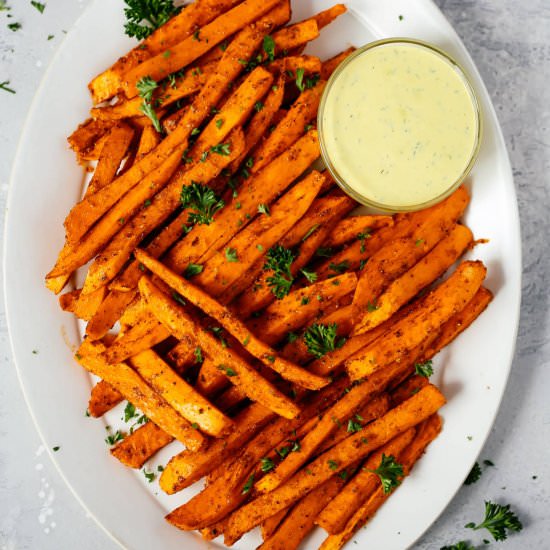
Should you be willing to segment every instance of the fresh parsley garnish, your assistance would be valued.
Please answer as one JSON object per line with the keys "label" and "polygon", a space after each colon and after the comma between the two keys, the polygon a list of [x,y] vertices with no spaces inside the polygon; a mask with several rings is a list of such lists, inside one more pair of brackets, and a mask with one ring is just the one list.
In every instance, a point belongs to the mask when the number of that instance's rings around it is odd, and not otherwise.
{"label": "fresh parsley garnish", "polygon": [[362,429],[362,425],[358,422],[352,419],[349,419],[347,427],[347,431],[350,433],[355,433],[361,430]]}
{"label": "fresh parsley garnish", "polygon": [[356,238],[360,241],[360,253],[364,253],[366,249],[365,244],[365,240],[371,237],[370,231],[367,230],[367,231],[359,233]]}
{"label": "fresh parsley garnish", "polygon": [[228,377],[232,377],[237,375],[237,374],[234,370],[229,367],[227,367],[224,365],[219,365],[219,367],[218,368],[224,372]]}
{"label": "fresh parsley garnish", "polygon": [[414,365],[416,374],[420,376],[422,376],[428,378],[433,374],[433,367],[432,360],[428,360],[420,363],[417,363]]}
{"label": "fresh parsley garnish", "polygon": [[373,312],[380,308],[379,307],[379,306],[374,303],[372,303],[369,301],[368,300],[366,307],[368,312]]}
{"label": "fresh parsley garnish", "polygon": [[448,546],[449,545],[440,548],[440,550],[475,550],[475,548],[465,541],[459,541],[458,543]]}
{"label": "fresh parsley garnish", "polygon": [[210,148],[210,152],[225,156],[229,156],[231,152],[230,144],[228,143],[220,143]]}
{"label": "fresh parsley garnish", "polygon": [[275,465],[272,459],[268,457],[265,457],[261,459],[261,465],[260,467],[262,472],[266,473],[272,470],[275,466]]}
{"label": "fresh parsley garnish", "polygon": [[203,357],[202,353],[202,349],[200,347],[196,347],[194,351],[195,361],[196,364],[202,364],[204,360]]}
{"label": "fresh parsley garnish", "polygon": [[141,40],[145,38],[179,12],[182,8],[174,6],[173,0],[125,0],[126,7],[124,11],[127,21],[124,27],[125,33],[129,36]]}
{"label": "fresh parsley garnish", "polygon": [[316,250],[315,255],[319,257],[331,257],[334,253],[333,249],[329,247],[320,247]]}
{"label": "fresh parsley garnish", "polygon": [[110,434],[105,438],[105,442],[109,445],[111,445],[111,446],[124,439],[124,436],[120,430],[117,430],[114,434]]}
{"label": "fresh parsley garnish", "polygon": [[242,493],[243,495],[248,493],[251,489],[253,485],[254,481],[254,473],[252,473],[245,484],[242,490]]}
{"label": "fresh parsley garnish", "polygon": [[330,459],[327,462],[328,465],[331,470],[335,470],[338,468],[338,464],[337,461]]}
{"label": "fresh parsley garnish", "polygon": [[266,257],[266,261],[264,269],[273,271],[273,274],[267,277],[266,281],[272,292],[279,300],[288,294],[292,285],[294,278],[290,269],[291,265],[295,258],[295,254],[291,250],[280,245],[276,245],[268,250]]}
{"label": "fresh parsley garnish", "polygon": [[153,471],[149,472],[144,468],[143,471],[145,477],[149,483],[151,483],[155,480],[156,476],[156,475]]}
{"label": "fresh parsley garnish", "polygon": [[267,56],[268,61],[273,61],[275,56],[275,42],[273,38],[268,35],[264,37],[263,44],[263,49],[265,53]]}
{"label": "fresh parsley garnish", "polygon": [[184,275],[185,278],[188,279],[195,275],[200,274],[203,270],[204,269],[203,265],[199,264],[190,263],[185,270]]}
{"label": "fresh parsley garnish", "polygon": [[15,22],[7,25],[7,26],[10,30],[14,32],[18,31],[22,27],[20,23],[19,22]]}
{"label": "fresh parsley garnish", "polygon": [[178,292],[174,291],[172,291],[171,295],[173,299],[181,305],[186,307],[186,303],[184,299]]}
{"label": "fresh parsley garnish", "polygon": [[60,446],[55,446],[51,449],[55,452],[56,452],[60,450]]}
{"label": "fresh parsley garnish", "polygon": [[302,273],[309,283],[313,283],[316,282],[318,277],[316,272],[308,270],[307,268],[303,268],[299,271]]}
{"label": "fresh parsley garnish", "polygon": [[189,215],[188,221],[191,223],[203,224],[208,225],[212,223],[214,214],[225,205],[224,201],[218,197],[214,191],[209,186],[200,184],[192,181],[191,185],[183,186],[181,191],[180,200],[183,208],[189,208],[193,210]]}
{"label": "fresh parsley garnish", "polygon": [[302,238],[302,242],[306,241],[318,228],[321,225],[319,224],[314,224],[306,233]]}
{"label": "fresh parsley garnish", "polygon": [[237,249],[229,247],[225,249],[225,256],[228,262],[237,262],[239,261],[237,253]]}
{"label": "fresh parsley garnish", "polygon": [[258,205],[258,212],[264,214],[268,216],[270,216],[270,211],[268,205],[267,205],[263,203]]}
{"label": "fresh parsley garnish", "polygon": [[331,270],[338,274],[341,274],[345,272],[349,269],[349,261],[347,260],[343,260],[342,262],[336,263],[330,262],[329,267]]}
{"label": "fresh parsley garnish", "polygon": [[482,475],[482,471],[480,466],[478,462],[476,461],[464,482],[465,485],[470,485],[478,481]]}
{"label": "fresh parsley garnish", "polygon": [[305,332],[303,338],[309,353],[315,357],[320,358],[329,352],[342,347],[346,340],[344,337],[338,337],[337,332],[337,322],[329,325],[314,323]]}
{"label": "fresh parsley garnish", "polygon": [[136,409],[134,405],[130,402],[128,402],[124,410],[124,422],[128,422],[137,416],[138,416],[138,413],[136,413]]}
{"label": "fresh parsley garnish", "polygon": [[299,67],[301,68],[297,68],[296,73],[296,80],[295,80],[297,88],[302,92],[305,90],[305,85],[303,81],[304,75],[305,72],[303,68]]}
{"label": "fresh parsley garnish", "polygon": [[465,525],[466,528],[477,530],[485,528],[491,533],[495,541],[504,541],[507,537],[507,531],[513,531],[518,532],[522,530],[523,526],[521,522],[515,514],[510,509],[510,505],[502,505],[489,501],[485,501],[485,517],[483,521],[477,525],[472,522]]}
{"label": "fresh parsley garnish", "polygon": [[31,5],[37,9],[40,13],[43,13],[46,7],[46,5],[37,1],[33,0],[31,1]]}
{"label": "fresh parsley garnish", "polygon": [[4,81],[0,83],[0,89],[13,94],[16,94],[16,91],[13,89],[9,87],[10,81],[8,80],[9,81]]}
{"label": "fresh parsley garnish", "polygon": [[401,482],[399,478],[403,476],[403,466],[394,460],[396,459],[391,455],[387,456],[383,453],[380,464],[375,470],[367,470],[379,476],[384,494],[388,494],[395,488],[400,485]]}
{"label": "fresh parsley garnish", "polygon": [[153,93],[158,86],[158,84],[154,79],[149,76],[142,77],[137,83],[136,86],[139,96],[144,100],[140,107],[141,112],[150,119],[157,132],[161,133],[162,129],[160,122],[152,104],[152,99]]}

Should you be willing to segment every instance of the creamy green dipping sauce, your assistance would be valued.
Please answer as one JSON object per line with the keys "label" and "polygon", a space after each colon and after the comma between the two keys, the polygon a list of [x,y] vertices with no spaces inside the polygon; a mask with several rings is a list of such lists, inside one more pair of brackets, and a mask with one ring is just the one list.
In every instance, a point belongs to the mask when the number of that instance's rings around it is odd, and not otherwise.
{"label": "creamy green dipping sauce", "polygon": [[399,42],[380,45],[366,50],[350,61],[335,78],[327,92],[321,117],[325,154],[340,177],[355,192],[369,201],[390,207],[405,208],[429,202],[443,194],[463,175],[475,152],[478,133],[478,113],[474,97],[463,76],[449,60],[435,51],[420,45]]}

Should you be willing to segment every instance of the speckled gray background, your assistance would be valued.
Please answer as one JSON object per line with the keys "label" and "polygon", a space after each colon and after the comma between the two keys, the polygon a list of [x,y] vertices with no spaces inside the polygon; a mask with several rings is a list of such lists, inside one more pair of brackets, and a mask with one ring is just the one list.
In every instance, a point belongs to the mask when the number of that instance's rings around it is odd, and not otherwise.
{"label": "speckled gray background", "polygon": [[[483,547],[482,535],[463,529],[464,523],[481,518],[484,499],[509,502],[522,518],[525,528],[523,532],[491,547],[506,549],[544,550],[550,548],[550,317],[548,310],[550,278],[550,129],[550,0],[437,0],[438,5],[455,26],[477,64],[495,104],[509,150],[518,193],[523,237],[523,304],[516,357],[504,401],[492,433],[480,458],[492,460],[496,466],[486,470],[481,480],[473,486],[463,487],[441,517],[416,546],[422,550],[433,549],[464,539]],[[2,311],[0,318],[0,550],[41,549],[111,550],[116,547],[85,513],[66,487],[41,448],[41,444],[24,403],[10,355],[5,318]],[[43,15],[30,6],[30,0],[11,0],[13,20],[23,23],[23,29],[15,33],[7,30],[5,12],[0,14],[0,81],[9,80],[17,95],[0,92],[0,211],[4,211],[11,163],[23,122],[36,88],[58,43],[87,4],[88,0],[46,0],[47,7]]]}

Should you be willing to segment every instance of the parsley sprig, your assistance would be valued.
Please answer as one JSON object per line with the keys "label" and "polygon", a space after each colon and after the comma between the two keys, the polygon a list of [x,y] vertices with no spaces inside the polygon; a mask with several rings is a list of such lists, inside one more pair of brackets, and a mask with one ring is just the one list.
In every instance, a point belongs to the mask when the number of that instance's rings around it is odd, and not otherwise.
{"label": "parsley sprig", "polygon": [[338,325],[335,323],[329,325],[314,323],[305,332],[303,338],[309,353],[318,359],[327,353],[343,346],[346,340],[344,337],[338,337],[337,332]]}
{"label": "parsley sprig", "polygon": [[440,547],[442,548],[439,550],[475,550],[475,548],[465,541],[459,541],[459,542],[449,546]]}
{"label": "parsley sprig", "polygon": [[464,482],[465,485],[470,485],[478,481],[482,475],[482,471],[480,466],[478,462],[476,461]]}
{"label": "parsley sprig", "polygon": [[277,245],[269,249],[266,255],[266,261],[264,269],[273,271],[273,274],[267,277],[266,281],[272,292],[279,300],[288,294],[292,285],[294,278],[291,272],[290,267],[296,256],[293,251],[280,245]]}
{"label": "parsley sprig", "polygon": [[225,205],[224,201],[218,197],[214,191],[209,186],[200,184],[192,181],[191,185],[183,186],[181,191],[180,200],[183,208],[188,208],[192,210],[189,214],[188,221],[193,224],[208,225],[212,223],[214,214]]}
{"label": "parsley sprig", "polygon": [[510,509],[510,505],[502,505],[489,501],[485,501],[485,519],[477,525],[473,522],[466,524],[465,527],[477,530],[485,528],[491,533],[495,541],[504,541],[507,537],[507,531],[511,531],[518,532],[522,530],[523,526],[521,522],[515,514]]}
{"label": "parsley sprig", "polygon": [[403,476],[403,469],[402,465],[398,463],[392,455],[388,456],[382,454],[380,465],[374,470],[367,470],[375,474],[380,478],[384,494],[388,494],[394,489],[399,486],[401,482],[399,478]]}
{"label": "parsley sprig", "polygon": [[173,0],[125,0],[126,7],[124,11],[127,21],[124,26],[125,32],[128,36],[141,40],[145,38],[179,12],[181,8],[174,5]]}
{"label": "parsley sprig", "polygon": [[140,107],[141,112],[150,119],[157,132],[161,133],[162,129],[160,122],[153,106],[152,99],[153,93],[158,86],[158,84],[154,79],[149,76],[145,76],[137,82],[136,86],[139,95],[143,100],[143,101]]}

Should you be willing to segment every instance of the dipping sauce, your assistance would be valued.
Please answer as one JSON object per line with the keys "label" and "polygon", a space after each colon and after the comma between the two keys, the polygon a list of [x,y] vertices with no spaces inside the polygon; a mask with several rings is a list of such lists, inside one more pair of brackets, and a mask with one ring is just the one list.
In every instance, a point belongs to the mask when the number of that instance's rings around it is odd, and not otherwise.
{"label": "dipping sauce", "polygon": [[473,91],[464,73],[446,54],[424,43],[402,39],[396,39],[371,44],[353,54],[336,71],[327,85],[319,113],[322,152],[327,166],[341,186],[360,202],[383,209],[401,211],[423,208],[446,197],[462,182],[474,163],[480,140],[480,119],[478,105]]}

